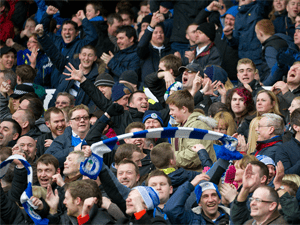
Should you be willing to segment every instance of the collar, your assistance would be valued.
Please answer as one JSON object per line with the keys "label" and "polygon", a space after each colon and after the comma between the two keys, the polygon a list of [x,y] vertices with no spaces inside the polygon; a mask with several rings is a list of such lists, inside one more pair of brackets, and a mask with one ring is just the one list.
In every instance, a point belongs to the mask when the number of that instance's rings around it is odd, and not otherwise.
{"label": "collar", "polygon": [[79,138],[81,141],[84,140],[80,138],[79,135],[77,135],[72,129],[72,136],[75,138]]}
{"label": "collar", "polygon": [[203,47],[202,47],[199,49],[198,45],[196,48],[196,56],[197,56],[203,52],[208,45]]}
{"label": "collar", "polygon": [[170,167],[165,169],[159,169],[162,171],[167,175],[177,170],[173,167]]}

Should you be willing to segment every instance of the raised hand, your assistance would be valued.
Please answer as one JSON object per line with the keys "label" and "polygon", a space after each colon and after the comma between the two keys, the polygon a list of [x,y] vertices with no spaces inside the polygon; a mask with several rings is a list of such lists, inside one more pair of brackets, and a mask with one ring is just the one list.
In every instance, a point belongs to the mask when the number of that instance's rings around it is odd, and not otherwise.
{"label": "raised hand", "polygon": [[85,17],[84,11],[83,10],[79,10],[76,15],[77,18],[81,20],[83,20]]}
{"label": "raised hand", "polygon": [[8,38],[6,41],[6,45],[9,47],[12,47],[15,43],[12,38]]}
{"label": "raised hand", "polygon": [[46,199],[45,200],[49,207],[50,207],[50,211],[49,212],[50,214],[54,214],[57,213],[58,203],[59,205],[59,198],[58,191],[59,190],[55,189],[54,194],[52,188],[50,184],[48,184],[47,191]]}
{"label": "raised hand", "polygon": [[52,182],[54,182],[59,186],[61,187],[64,186],[65,183],[60,173],[53,175],[52,178]]}
{"label": "raised hand", "polygon": [[28,58],[31,64],[31,67],[34,68],[36,67],[36,61],[38,54],[37,48],[35,47],[34,46],[31,52],[31,55],[30,55],[27,53],[26,55]]}
{"label": "raised hand", "polygon": [[57,13],[58,11],[59,10],[55,7],[51,5],[49,5],[46,11],[47,14],[49,15],[53,15]]}
{"label": "raised hand", "polygon": [[204,173],[202,173],[198,175],[191,181],[191,183],[194,187],[198,185],[200,182],[200,181],[204,180],[209,181],[210,177],[206,174]]}
{"label": "raised hand", "polygon": [[89,213],[95,203],[96,205],[98,201],[96,197],[91,197],[86,199],[85,198],[84,202],[81,215],[82,217],[88,214],[89,214]]}
{"label": "raised hand", "polygon": [[222,4],[216,1],[211,2],[207,7],[207,10],[210,11],[217,11],[222,8]]}
{"label": "raised hand", "polygon": [[232,201],[233,203],[233,201],[237,195],[238,194],[236,189],[234,185],[233,184],[225,183],[221,185],[220,193],[222,197],[222,203],[225,205],[229,205]]}
{"label": "raised hand", "polygon": [[86,78],[83,73],[83,69],[81,64],[80,63],[79,68],[77,71],[75,68],[70,62],[69,64],[68,63],[69,67],[66,64],[65,68],[71,73],[67,73],[63,72],[64,76],[65,75],[70,77],[65,79],[68,80],[72,80],[79,81],[81,83],[85,81],[86,79]]}
{"label": "raised hand", "polygon": [[84,157],[88,158],[89,157],[90,157],[92,153],[91,148],[89,145],[84,145],[83,147],[82,145],[82,150],[84,153]]}
{"label": "raised hand", "polygon": [[43,209],[43,203],[40,199],[33,196],[32,195],[30,199],[33,205],[39,207],[36,209],[41,210]]}
{"label": "raised hand", "polygon": [[112,52],[110,51],[109,50],[109,54],[103,53],[101,57],[100,57],[104,62],[106,65],[107,65],[114,56]]}
{"label": "raised hand", "polygon": [[193,151],[197,153],[199,150],[204,149],[206,148],[201,144],[196,144],[191,148],[192,150]]}
{"label": "raised hand", "polygon": [[35,31],[40,37],[43,36],[44,32],[43,25],[42,24],[38,24],[35,28]]}

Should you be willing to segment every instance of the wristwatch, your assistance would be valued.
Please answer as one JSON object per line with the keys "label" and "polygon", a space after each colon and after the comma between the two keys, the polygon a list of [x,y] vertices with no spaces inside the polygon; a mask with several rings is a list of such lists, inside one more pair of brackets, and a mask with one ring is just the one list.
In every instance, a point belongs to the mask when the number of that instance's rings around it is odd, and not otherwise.
{"label": "wristwatch", "polygon": [[284,190],[285,189],[284,186],[281,186],[275,190],[276,192],[280,190]]}

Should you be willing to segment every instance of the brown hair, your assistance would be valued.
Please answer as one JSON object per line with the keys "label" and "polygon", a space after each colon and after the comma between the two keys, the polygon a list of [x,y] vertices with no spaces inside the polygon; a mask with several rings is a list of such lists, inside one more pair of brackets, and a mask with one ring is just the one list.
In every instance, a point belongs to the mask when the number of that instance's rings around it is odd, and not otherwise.
{"label": "brown hair", "polygon": [[24,64],[16,67],[16,72],[17,76],[19,76],[21,80],[21,83],[33,83],[36,76],[36,71],[29,65]]}
{"label": "brown hair", "polygon": [[54,107],[49,108],[45,113],[44,116],[45,121],[49,121],[48,122],[50,121],[51,113],[56,114],[62,113],[62,115],[64,115],[63,111],[61,109]]}
{"label": "brown hair", "polygon": [[172,145],[166,142],[156,145],[150,152],[150,157],[152,162],[155,167],[161,169],[168,168],[170,163],[170,159],[174,159],[174,153],[172,147]]}
{"label": "brown hair", "polygon": [[184,105],[187,109],[188,109],[189,113],[193,113],[194,109],[194,99],[193,97],[187,89],[183,90],[181,90],[177,91],[170,95],[166,102],[166,104],[170,105],[174,105],[180,109],[182,109]]}
{"label": "brown hair", "polygon": [[124,159],[117,164],[118,166],[126,164],[132,164],[133,165],[135,169],[136,175],[137,175],[141,174],[139,172],[139,168],[132,160],[126,159]]}
{"label": "brown hair", "polygon": [[157,169],[153,171],[148,175],[148,176],[145,182],[145,185],[148,186],[149,181],[152,177],[163,176],[166,178],[169,185],[172,186],[172,183],[170,177],[163,172],[163,171]]}
{"label": "brown hair", "polygon": [[56,171],[59,167],[59,160],[58,162],[57,158],[50,154],[44,154],[42,155],[37,159],[36,164],[37,165],[40,163],[47,165],[52,164],[55,168]]}
{"label": "brown hair", "polygon": [[220,119],[221,120],[224,122],[227,129],[227,135],[233,136],[232,135],[236,132],[236,124],[231,114],[232,113],[226,112],[221,112],[223,111],[219,112],[215,115],[214,119],[219,123]]}
{"label": "brown hair", "polygon": [[176,77],[180,75],[179,68],[182,64],[182,63],[181,59],[176,56],[172,54],[168,55],[167,55],[160,59],[160,62],[163,62],[165,67],[166,67],[167,71],[168,70],[172,69],[174,74],[174,77]]}
{"label": "brown hair", "polygon": [[57,95],[56,99],[60,96],[65,96],[69,98],[70,102],[70,106],[75,105],[75,100],[74,96],[66,92],[59,92]]}
{"label": "brown hair", "polygon": [[[262,93],[266,93],[269,97],[271,101],[271,103],[275,102],[275,106],[268,112],[266,113],[274,113],[280,116],[282,116],[281,112],[280,114],[279,106],[279,102],[277,97],[272,91],[266,90],[262,90],[258,92],[256,96],[258,97],[258,95]],[[257,116],[259,116],[258,112],[257,111]]]}
{"label": "brown hair", "polygon": [[263,163],[259,161],[251,161],[250,164],[256,166],[260,167],[260,178],[263,178],[261,177],[266,176],[267,180],[266,178],[265,184],[267,184],[268,179],[269,175],[269,170],[267,166]]}
{"label": "brown hair", "polygon": [[144,123],[140,122],[133,122],[131,123],[127,126],[125,130],[125,134],[128,133],[130,133],[131,130],[135,128],[139,128],[143,130],[145,130],[145,126]]}
{"label": "brown hair", "polygon": [[141,153],[141,149],[136,146],[137,145],[131,144],[123,144],[121,145],[120,145],[115,153],[114,158],[115,163],[118,165],[121,161],[125,159],[125,158],[131,160],[133,152],[137,152]]}

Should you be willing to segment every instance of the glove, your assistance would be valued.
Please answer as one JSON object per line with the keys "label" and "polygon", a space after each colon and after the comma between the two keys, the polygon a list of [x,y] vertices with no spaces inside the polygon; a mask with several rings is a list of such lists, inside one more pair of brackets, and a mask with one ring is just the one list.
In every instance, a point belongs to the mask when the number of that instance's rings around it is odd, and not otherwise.
{"label": "glove", "polygon": [[293,54],[291,53],[286,53],[282,50],[280,50],[277,55],[276,58],[277,58],[278,66],[280,67],[284,67],[286,65],[290,67],[291,67],[296,60],[293,56]]}
{"label": "glove", "polygon": [[107,111],[106,111],[111,117],[120,115],[124,113],[124,107],[120,105],[117,103],[113,103],[112,105],[108,107]]}

